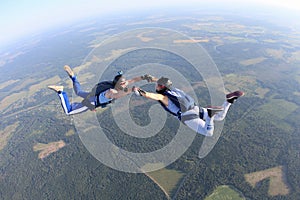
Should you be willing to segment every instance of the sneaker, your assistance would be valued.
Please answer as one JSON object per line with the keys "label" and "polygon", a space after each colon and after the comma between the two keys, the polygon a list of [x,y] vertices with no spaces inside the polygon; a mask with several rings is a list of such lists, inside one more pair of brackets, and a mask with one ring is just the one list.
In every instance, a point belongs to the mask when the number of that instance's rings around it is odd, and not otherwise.
{"label": "sneaker", "polygon": [[205,109],[207,109],[208,115],[211,119],[216,113],[217,113],[224,110],[224,108],[220,106],[209,106]]}
{"label": "sneaker", "polygon": [[65,64],[64,69],[68,74],[71,78],[74,77],[74,73],[70,67],[71,66],[66,65]]}
{"label": "sneaker", "polygon": [[57,92],[62,92],[64,88],[63,86],[51,85],[49,86],[48,87],[48,88],[53,90]]}
{"label": "sneaker", "polygon": [[232,103],[234,103],[235,100],[244,95],[244,92],[240,91],[237,91],[230,93],[226,95],[227,102]]}

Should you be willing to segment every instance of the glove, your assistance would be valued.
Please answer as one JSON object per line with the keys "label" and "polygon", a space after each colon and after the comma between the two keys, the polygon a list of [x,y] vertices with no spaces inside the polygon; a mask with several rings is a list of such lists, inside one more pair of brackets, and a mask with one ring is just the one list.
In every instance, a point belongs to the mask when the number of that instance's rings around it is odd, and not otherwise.
{"label": "glove", "polygon": [[154,77],[148,74],[146,74],[142,76],[141,77],[142,80],[147,80],[147,82],[153,82]]}

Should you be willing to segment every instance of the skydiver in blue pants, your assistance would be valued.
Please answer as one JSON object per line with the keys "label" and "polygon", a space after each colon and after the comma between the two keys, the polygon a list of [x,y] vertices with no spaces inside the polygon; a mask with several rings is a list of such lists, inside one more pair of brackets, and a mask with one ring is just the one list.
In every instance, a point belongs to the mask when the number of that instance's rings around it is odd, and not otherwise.
{"label": "skydiver in blue pants", "polygon": [[64,111],[66,115],[71,115],[80,113],[84,112],[88,110],[94,110],[98,107],[104,107],[112,102],[117,99],[125,96],[131,93],[132,89],[127,88],[128,85],[138,81],[145,80],[144,76],[134,78],[130,80],[126,80],[122,73],[120,73],[114,77],[113,81],[104,81],[99,83],[93,88],[91,92],[87,92],[82,90],[79,82],[77,78],[71,68],[65,64],[64,69],[67,73],[71,79],[73,83],[73,88],[76,95],[83,98],[83,102],[76,102],[70,103],[67,93],[63,91],[64,87],[63,86],[53,85],[48,86],[48,88],[53,90],[57,93],[59,97]]}

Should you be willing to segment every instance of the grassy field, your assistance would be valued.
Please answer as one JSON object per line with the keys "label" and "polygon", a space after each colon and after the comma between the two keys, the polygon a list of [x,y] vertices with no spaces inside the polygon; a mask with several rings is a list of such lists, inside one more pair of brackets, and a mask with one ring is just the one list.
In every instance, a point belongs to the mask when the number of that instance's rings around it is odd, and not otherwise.
{"label": "grassy field", "polygon": [[205,200],[244,200],[245,198],[238,192],[233,189],[230,186],[224,185],[216,188],[212,194],[205,198]]}
{"label": "grassy field", "polygon": [[282,99],[271,99],[269,102],[261,106],[260,109],[263,111],[276,116],[280,118],[280,119],[284,119],[299,107],[295,104],[291,102],[286,101]]}
{"label": "grassy field", "polygon": [[11,135],[15,132],[17,127],[19,126],[19,122],[15,122],[15,123],[9,126],[7,126],[3,129],[5,130],[0,130],[0,151],[5,147]]}
{"label": "grassy field", "polygon": [[289,193],[289,189],[284,180],[286,180],[284,171],[282,166],[278,166],[278,167],[268,169],[261,171],[256,172],[248,174],[245,175],[245,177],[246,181],[250,183],[252,187],[255,187],[257,183],[265,179],[270,178],[270,184],[268,194],[272,196],[281,195],[285,195]]}
{"label": "grassy field", "polygon": [[242,76],[234,74],[228,74],[222,79],[224,80],[225,88],[229,91],[233,91],[237,89],[242,90],[246,93],[247,96],[253,96],[261,98],[264,98],[265,96],[269,91],[269,89],[260,87],[255,77],[249,76]]}
{"label": "grassy field", "polygon": [[226,36],[225,35],[224,40],[227,40],[231,42],[232,43],[246,42],[251,43],[255,43],[256,41],[256,40],[243,37],[231,36]]}
{"label": "grassy field", "polygon": [[241,61],[240,62],[241,65],[246,66],[254,65],[262,62],[267,58],[264,57],[257,57],[259,58],[254,58]]}
{"label": "grassy field", "polygon": [[38,143],[33,146],[33,150],[36,151],[40,151],[39,155],[38,153],[38,158],[42,159],[57,151],[62,148],[66,145],[64,141],[62,140],[55,142],[51,142],[47,144],[42,143]]}
{"label": "grassy field", "polygon": [[197,39],[193,39],[189,40],[174,40],[174,43],[194,43],[205,42],[209,42],[209,39],[200,39],[202,40],[199,39],[195,40]]}
{"label": "grassy field", "polygon": [[74,129],[71,129],[67,131],[65,135],[67,136],[71,136],[75,134],[75,133]]}
{"label": "grassy field", "polygon": [[152,172],[146,173],[147,176],[152,179],[155,183],[159,185],[162,189],[168,196],[172,196],[172,193],[180,181],[184,176],[184,173],[183,173],[179,171],[166,169],[167,168],[163,168],[163,169]]}
{"label": "grassy field", "polygon": [[277,59],[284,59],[283,54],[284,56],[285,51],[281,49],[280,50],[274,49],[266,49],[266,51],[268,55],[273,57]]}
{"label": "grassy field", "polygon": [[20,80],[10,80],[5,82],[4,82],[0,84],[0,90],[6,87],[19,81]]}
{"label": "grassy field", "polygon": [[[21,103],[22,101],[22,99],[26,98],[28,99],[34,94],[38,91],[42,89],[47,88],[48,85],[53,84],[57,84],[57,83],[62,80],[57,76],[54,77],[49,79],[47,79],[37,84],[31,85],[29,88],[29,90],[25,90],[17,93],[14,93],[14,91],[11,91],[11,95],[6,96],[0,103],[0,111],[2,111],[6,109],[8,107],[16,102]],[[20,87],[24,88],[21,83]]]}
{"label": "grassy field", "polygon": [[[213,20],[208,18],[206,19],[201,19],[204,21],[202,22],[193,23],[189,24],[185,24],[184,26],[192,30],[203,30],[208,31],[212,33],[226,32],[229,34],[240,34],[242,31],[245,35],[248,34],[259,34],[263,32],[264,30],[264,28],[260,27],[246,27],[245,25],[233,23],[229,23],[225,24],[221,23],[212,23],[204,20]],[[215,20],[223,20],[220,18],[215,18]],[[246,40],[249,38],[243,38]]]}

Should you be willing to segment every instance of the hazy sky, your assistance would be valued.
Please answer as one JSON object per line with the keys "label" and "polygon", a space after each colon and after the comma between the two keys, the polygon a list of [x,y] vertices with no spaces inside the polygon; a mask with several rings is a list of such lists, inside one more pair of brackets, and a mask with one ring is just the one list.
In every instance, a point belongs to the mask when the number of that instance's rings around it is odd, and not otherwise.
{"label": "hazy sky", "polygon": [[[187,5],[192,5],[205,0],[152,0],[148,1],[136,0],[0,0],[0,47],[23,35],[30,34],[43,29],[93,15],[117,14],[119,12],[131,11],[144,8],[150,8],[165,7],[168,5],[176,5],[180,4]],[[220,0],[210,0],[209,2],[215,3],[218,2],[226,2],[227,5],[235,5],[239,2],[246,6],[246,2],[256,3],[259,5],[270,5],[282,7],[300,11],[300,0]]]}

